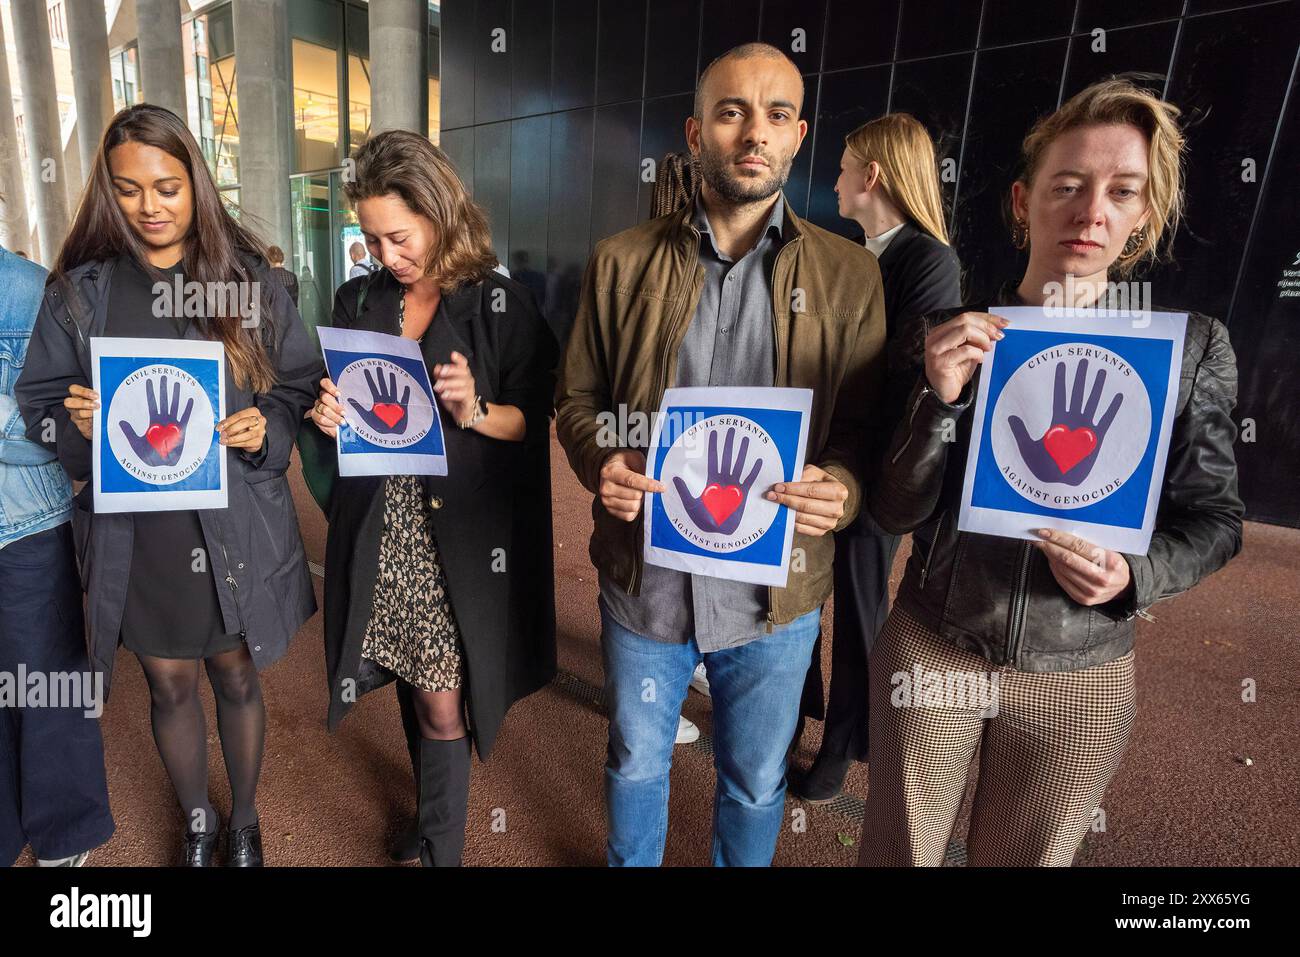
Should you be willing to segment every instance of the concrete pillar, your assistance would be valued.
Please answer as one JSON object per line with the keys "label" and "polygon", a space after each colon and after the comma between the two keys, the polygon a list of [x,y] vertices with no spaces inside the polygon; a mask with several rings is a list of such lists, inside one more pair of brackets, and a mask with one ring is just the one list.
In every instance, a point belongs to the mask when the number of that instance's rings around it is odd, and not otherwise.
{"label": "concrete pillar", "polygon": [[28,218],[26,191],[21,168],[21,155],[13,109],[13,100],[6,46],[3,18],[0,18],[0,244],[11,251],[24,250],[31,256],[31,230]]}
{"label": "concrete pillar", "polygon": [[184,120],[187,116],[180,9],[177,0],[136,0],[140,74],[141,86],[145,102],[167,108]]}
{"label": "concrete pillar", "polygon": [[240,204],[244,224],[258,233],[265,242],[291,249],[290,187],[289,178],[293,168],[293,145],[294,125],[291,79],[291,50],[288,17],[288,0],[232,0],[238,99]]}
{"label": "concrete pillar", "polygon": [[29,183],[36,194],[37,230],[43,263],[48,267],[52,266],[68,229],[69,219],[59,115],[57,105],[52,53],[45,0],[12,0],[11,7],[22,95],[24,130],[28,156]]}
{"label": "concrete pillar", "polygon": [[113,103],[104,0],[65,0],[77,117],[76,127],[83,185],[89,176],[102,133],[113,113]]}
{"label": "concrete pillar", "polygon": [[369,38],[371,81],[372,135],[390,129],[402,129],[427,134],[428,114],[428,17],[427,0],[369,0]]}

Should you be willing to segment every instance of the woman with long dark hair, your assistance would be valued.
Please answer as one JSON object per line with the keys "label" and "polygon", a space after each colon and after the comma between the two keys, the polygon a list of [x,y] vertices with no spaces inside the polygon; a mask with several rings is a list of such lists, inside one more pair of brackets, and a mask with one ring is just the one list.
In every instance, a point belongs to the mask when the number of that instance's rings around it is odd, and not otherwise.
{"label": "woman with long dark hair", "polygon": [[[1183,202],[1181,158],[1185,146],[1175,107],[1124,78],[1090,85],[1036,124],[1022,143],[1022,173],[1012,187],[1013,243],[1030,253],[1024,277],[1007,282],[991,301],[921,318],[913,334],[914,389],[870,496],[870,512],[883,528],[898,534],[919,529],[895,604],[870,658],[870,782],[861,837],[861,864],[936,865],[943,861],[977,749],[979,771],[966,847],[970,865],[1070,865],[1125,750],[1135,717],[1134,622],[1154,602],[1179,594],[1227,563],[1241,548],[1243,506],[1237,492],[1235,441],[1236,362],[1226,329],[1218,320],[1194,313],[1188,315],[1171,438],[1152,539],[1145,555],[1119,553],[1064,531],[1039,529],[1034,541],[959,531],[958,518],[973,416],[969,409],[984,357],[1008,324],[999,307],[1058,305],[1084,307],[1110,302],[1108,284],[1159,253],[1174,234]],[[897,679],[912,674],[970,676],[993,693],[924,696]],[[1091,424],[1102,390],[1102,371],[1084,406],[1085,359],[1074,373],[1073,405]],[[1065,400],[1065,363],[1057,371],[1056,396]],[[1100,421],[1112,418],[1119,405],[1112,401]]]}
{"label": "woman with long dark hair", "polygon": [[[52,446],[73,481],[92,478],[92,427],[101,399],[91,388],[90,338],[98,336],[219,341],[224,346],[226,417],[215,424],[227,463],[227,509],[96,514],[90,483],[76,496],[74,518],[83,583],[87,591],[91,653],[108,686],[118,640],[137,655],[149,683],[154,739],[187,821],[184,857],[187,866],[210,866],[222,828],[208,795],[206,729],[198,688],[202,661],[215,695],[219,734],[232,791],[228,866],[261,866],[262,846],[255,801],[266,723],[258,671],[280,658],[298,628],[316,608],[285,473],[299,424],[311,403],[321,366],[295,308],[280,284],[270,280],[262,243],[227,211],[195,140],[181,119],[163,108],[143,104],[118,112],[106,130],[77,215],[51,274],[17,393],[32,439]],[[159,413],[179,404],[163,378],[159,382]],[[199,282],[206,308],[194,310],[195,296],[172,294]]]}
{"label": "woman with long dark hair", "polygon": [[[359,694],[395,680],[416,786],[418,815],[390,852],[396,860],[420,859],[426,866],[459,866],[465,835],[472,744],[485,760],[511,704],[548,683],[555,674],[554,585],[550,509],[549,419],[553,398],[557,345],[526,286],[498,274],[487,221],[442,151],[418,134],[394,130],[371,138],[356,156],[355,175],[346,187],[371,255],[384,268],[349,280],[336,293],[333,326],[404,336],[420,343],[443,423],[449,476],[339,477],[322,503],[329,518],[325,590],[325,635],[330,687],[329,726],[335,728]],[[345,395],[326,377],[306,437],[333,437],[344,421],[373,413],[374,395]],[[333,463],[332,442],[321,460]]]}

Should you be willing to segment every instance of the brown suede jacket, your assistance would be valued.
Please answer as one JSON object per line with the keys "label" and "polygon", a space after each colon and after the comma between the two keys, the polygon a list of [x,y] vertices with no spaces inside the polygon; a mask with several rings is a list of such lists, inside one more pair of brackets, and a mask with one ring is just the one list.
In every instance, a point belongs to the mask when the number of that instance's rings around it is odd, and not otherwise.
{"label": "brown suede jacket", "polygon": [[[624,447],[647,448],[649,427],[634,442],[607,427],[609,422],[653,422],[665,390],[674,384],[678,350],[694,314],[705,277],[697,257],[701,235],[690,223],[690,207],[634,227],[599,242],[586,269],[574,327],[561,365],[556,404],[558,437],[583,487],[597,494],[601,467],[608,456]],[[787,203],[782,247],[772,272],[773,316],[776,347],[775,386],[813,389],[814,393],[805,462],[819,466],[849,489],[838,529],[855,519],[862,497],[868,449],[885,388],[885,318],[881,278],[875,257],[864,248],[796,217]],[[795,532],[788,586],[769,590],[768,627],[787,623],[819,606],[831,595],[834,535],[810,536]],[[593,504],[594,530],[589,551],[594,565],[632,594],[638,594],[642,568],[642,518],[627,523],[608,514],[597,497]]]}

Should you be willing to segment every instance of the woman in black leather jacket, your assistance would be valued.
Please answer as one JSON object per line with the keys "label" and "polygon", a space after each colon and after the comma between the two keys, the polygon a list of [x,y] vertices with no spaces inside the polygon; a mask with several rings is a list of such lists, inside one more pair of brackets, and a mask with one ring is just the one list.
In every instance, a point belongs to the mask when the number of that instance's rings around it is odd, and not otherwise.
{"label": "woman in black leather jacket", "polygon": [[[1242,513],[1234,454],[1235,359],[1224,326],[1213,318],[1189,315],[1174,423],[1154,534],[1145,556],[1119,554],[1057,530],[1034,542],[956,531],[972,414],[968,413],[981,360],[1009,323],[989,311],[1007,305],[1040,306],[1071,277],[1078,307],[1096,302],[1110,276],[1123,277],[1172,237],[1182,204],[1180,164],[1183,142],[1174,107],[1120,78],[1090,86],[1036,125],[1023,144],[1023,174],[1011,189],[1015,244],[1030,251],[1025,277],[1004,287],[991,303],[925,318],[903,338],[920,373],[870,499],[870,510],[881,527],[898,534],[919,529],[894,609],[873,650],[870,668],[870,788],[865,811],[860,864],[937,865],[943,861],[977,745],[982,756],[966,851],[971,865],[1069,865],[1122,756],[1134,717],[1134,621],[1153,602],[1180,593],[1225,564],[1240,550]],[[968,693],[923,696],[936,678]]]}

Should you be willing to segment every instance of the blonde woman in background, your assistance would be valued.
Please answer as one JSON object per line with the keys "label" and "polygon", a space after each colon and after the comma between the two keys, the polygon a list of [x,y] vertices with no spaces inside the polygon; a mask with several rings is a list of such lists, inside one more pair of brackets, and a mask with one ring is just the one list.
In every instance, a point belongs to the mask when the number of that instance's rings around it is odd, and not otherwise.
{"label": "blonde woman in background", "polygon": [[[835,188],[840,216],[856,221],[865,234],[864,244],[877,257],[882,277],[891,355],[897,351],[896,333],[921,315],[961,303],[960,263],[948,240],[933,143],[923,124],[907,113],[891,113],[863,125],[848,135]],[[839,794],[852,762],[867,759],[867,658],[888,611],[888,579],[900,538],[878,528],[864,509],[856,522],[835,535],[835,622],[832,655],[832,676],[821,747],[809,772],[791,779],[791,792],[813,804],[829,802]],[[890,435],[902,414],[902,405],[915,377],[895,375],[891,372],[887,401],[871,440],[878,443]],[[818,717],[822,700],[820,654],[814,653],[805,689],[803,716]]]}

